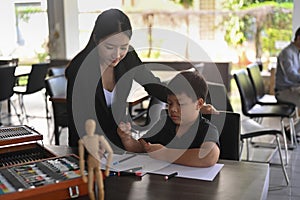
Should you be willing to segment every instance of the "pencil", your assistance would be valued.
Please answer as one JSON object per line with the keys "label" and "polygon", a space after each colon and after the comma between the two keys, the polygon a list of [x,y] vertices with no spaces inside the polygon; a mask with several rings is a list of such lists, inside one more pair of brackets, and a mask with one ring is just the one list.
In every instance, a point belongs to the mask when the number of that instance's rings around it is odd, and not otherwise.
{"label": "pencil", "polygon": [[112,164],[115,165],[116,165],[130,159],[136,156],[136,154],[134,154],[130,156],[125,158],[118,161],[116,161]]}

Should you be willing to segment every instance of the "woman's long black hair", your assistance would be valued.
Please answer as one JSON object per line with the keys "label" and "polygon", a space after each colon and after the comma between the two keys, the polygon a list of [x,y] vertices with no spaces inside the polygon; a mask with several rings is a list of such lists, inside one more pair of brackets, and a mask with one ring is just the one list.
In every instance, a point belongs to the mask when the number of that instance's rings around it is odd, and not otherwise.
{"label": "woman's long black hair", "polygon": [[120,33],[123,32],[127,35],[129,39],[131,39],[132,33],[132,29],[130,21],[127,15],[122,12],[121,10],[115,9],[110,9],[102,12],[97,18],[91,35],[87,45],[86,48],[89,51],[96,47],[102,40],[114,34]]}

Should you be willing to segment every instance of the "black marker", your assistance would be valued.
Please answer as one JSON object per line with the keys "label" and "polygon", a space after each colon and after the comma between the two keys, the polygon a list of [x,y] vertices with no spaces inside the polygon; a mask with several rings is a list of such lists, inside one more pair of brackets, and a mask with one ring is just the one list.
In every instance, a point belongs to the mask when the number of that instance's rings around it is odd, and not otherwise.
{"label": "black marker", "polygon": [[141,177],[142,176],[142,172],[132,172],[120,171],[118,172],[112,172],[111,171],[110,176],[136,176]]}
{"label": "black marker", "polygon": [[178,176],[178,172],[174,172],[174,173],[164,176],[164,179],[167,180],[168,180],[176,176],[177,174]]}

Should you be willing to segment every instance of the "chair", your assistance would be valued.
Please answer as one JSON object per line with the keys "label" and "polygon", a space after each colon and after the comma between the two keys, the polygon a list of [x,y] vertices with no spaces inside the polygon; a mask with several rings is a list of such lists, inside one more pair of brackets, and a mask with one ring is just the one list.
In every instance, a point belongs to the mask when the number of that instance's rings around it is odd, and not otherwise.
{"label": "chair", "polygon": [[65,73],[66,66],[57,66],[53,67],[50,67],[48,71],[48,76],[57,76],[64,75]]}
{"label": "chair", "polygon": [[67,66],[69,64],[70,60],[68,59],[50,59],[50,67],[63,66]]}
{"label": "chair", "polygon": [[144,118],[144,123],[142,123],[142,126],[150,126],[154,124],[159,118],[161,111],[165,106],[165,103],[161,101],[155,97],[149,97],[149,105],[145,108],[137,108],[133,110],[138,113],[132,117],[132,120],[135,121],[141,118]]}
{"label": "chair", "polygon": [[242,113],[246,116],[253,118],[274,117],[281,118],[281,130],[283,134],[284,138],[284,142],[286,143],[286,139],[285,132],[284,123],[283,119],[285,118],[289,119],[289,123],[291,131],[290,130],[291,138],[291,148],[297,147],[297,142],[296,137],[293,117],[296,112],[295,106],[288,104],[260,104],[257,100],[251,81],[245,69],[241,69],[233,75],[238,88],[241,100]]}
{"label": "chair", "polygon": [[15,106],[14,106],[10,100],[10,97],[13,96],[14,92],[13,89],[15,82],[16,77],[14,75],[16,67],[16,65],[12,66],[8,64],[6,65],[1,65],[0,68],[0,103],[1,101],[0,108],[0,126],[2,125],[1,118],[2,115],[1,114],[2,101],[7,100],[8,108],[8,112],[10,115],[10,106],[12,105],[19,119],[19,120],[21,124],[21,121],[18,114],[17,114]]}
{"label": "chair", "polygon": [[[279,130],[269,128],[265,127],[253,120],[249,119],[243,119],[241,123],[242,131],[241,129],[242,134],[241,135],[242,145],[241,149],[243,149],[243,144],[245,140],[247,143],[247,159],[245,160],[249,161],[249,144],[248,139],[253,139],[251,138],[259,137],[265,135],[274,135],[276,140],[276,148],[278,152],[280,160],[280,165],[282,169],[287,185],[289,185],[289,178],[286,171],[285,164],[283,160],[282,151],[281,149],[280,136],[283,136],[282,132]],[[284,146],[286,154],[286,159],[288,154],[286,143],[285,142],[285,146]],[[287,160],[286,163],[287,165]]]}
{"label": "chair", "polygon": [[129,106],[129,114],[131,115],[132,121],[132,125],[131,129],[135,134],[135,138],[138,139],[157,122],[160,118],[161,111],[165,108],[165,103],[156,98],[156,97],[149,96],[141,99],[142,101],[138,103],[143,106],[143,101],[150,99],[149,102],[148,106],[144,108],[135,108],[134,111],[138,113],[134,115],[132,114],[133,106]]}
{"label": "chair", "polygon": [[[220,115],[202,115],[210,120],[217,127],[220,134],[220,139],[219,137],[220,145],[220,159],[240,160],[240,114],[234,113],[228,97],[227,96],[227,91],[224,84],[217,83],[207,81],[208,89],[208,93],[206,103],[212,104],[218,111],[222,111]],[[215,117],[212,119],[210,118],[213,116]]]}
{"label": "chair", "polygon": [[226,88],[224,84],[211,82],[208,81],[207,83],[208,87],[208,93],[207,97],[206,102],[213,105],[217,110],[233,112],[233,109],[228,97]]}
{"label": "chair", "polygon": [[[277,101],[275,95],[267,94],[265,92],[265,88],[263,79],[261,75],[259,66],[257,64],[253,63],[247,66],[247,69],[248,75],[250,79],[258,101],[258,103],[263,104],[286,104],[292,106],[290,107],[294,107],[295,111],[294,123],[297,123],[298,119],[298,109],[295,104],[294,104],[290,102]],[[287,136],[291,141],[291,136],[290,138],[288,134]]]}
{"label": "chair", "polygon": [[[264,83],[263,78],[261,75],[260,69],[258,65],[256,63],[252,63],[247,66],[247,71],[252,84],[258,101],[258,103],[265,104],[276,104],[278,103],[276,98],[275,95],[271,95],[266,93],[265,91],[265,87]],[[281,102],[279,103],[283,103],[285,102]]]}
{"label": "chair", "polygon": [[[25,115],[26,119],[29,117],[26,112],[23,96],[26,95],[32,94],[42,90],[45,86],[45,78],[48,71],[48,68],[49,64],[47,63],[40,63],[38,64],[33,64],[31,70],[29,74],[22,74],[18,76],[17,75],[16,85],[14,88],[14,93],[18,95],[19,97],[19,102],[22,113]],[[46,99],[45,97],[45,102],[47,106],[47,103]]]}
{"label": "chair", "polygon": [[66,103],[66,102],[67,80],[64,75],[60,75],[62,76],[56,76],[50,77],[45,80],[46,92],[47,96],[51,98],[48,100],[50,100],[52,104],[53,111],[54,127],[55,145],[59,145],[59,139],[61,132],[62,128],[66,128],[68,125],[68,117]]}
{"label": "chair", "polygon": [[[208,96],[207,103],[211,103],[217,108],[224,107],[224,103],[225,101],[227,106],[226,108],[231,111],[221,111],[219,115],[205,115],[218,129],[221,134],[220,137],[220,158],[223,159],[240,160],[243,149],[243,144],[245,140],[247,143],[247,159],[249,162],[249,146],[248,139],[250,139],[266,135],[270,135],[275,137],[277,150],[278,151],[281,163],[281,167],[287,184],[289,184],[289,179],[285,168],[285,164],[283,160],[280,141],[280,136],[284,136],[280,130],[273,129],[265,127],[253,120],[248,118],[240,120],[240,115],[237,113],[233,113],[231,104],[226,91],[225,85],[217,83],[212,83],[208,82],[208,86],[209,90]],[[287,148],[285,142],[285,147],[286,159],[288,154]],[[218,101],[213,101],[215,97]],[[240,135],[236,136],[238,132]]]}
{"label": "chair", "polygon": [[[65,70],[67,65],[63,65],[63,62],[67,62],[64,60],[56,60],[54,61],[55,62],[51,61],[49,66],[50,66],[47,73],[47,77],[58,76],[65,75]],[[46,106],[46,115],[48,119],[50,117],[49,114],[48,106]],[[61,65],[58,65],[59,64]]]}
{"label": "chair", "polygon": [[228,112],[224,111],[223,112],[219,112],[221,113],[217,115],[204,115],[204,117],[210,120],[217,128],[220,134],[219,140],[220,146],[220,154],[219,158],[222,159],[234,160],[239,161],[240,159],[240,130],[241,132],[240,125],[240,114],[232,112]]}
{"label": "chair", "polygon": [[12,58],[10,59],[4,59],[0,60],[0,65],[7,65],[14,66],[18,66],[19,59],[17,58]]}

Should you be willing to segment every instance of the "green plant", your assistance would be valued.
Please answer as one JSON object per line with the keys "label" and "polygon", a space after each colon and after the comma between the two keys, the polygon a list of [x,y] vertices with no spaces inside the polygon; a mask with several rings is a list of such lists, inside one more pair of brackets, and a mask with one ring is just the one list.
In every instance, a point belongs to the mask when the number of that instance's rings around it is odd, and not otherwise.
{"label": "green plant", "polygon": [[175,2],[182,5],[183,7],[187,9],[188,8],[193,6],[194,0],[172,0]]}
{"label": "green plant", "polygon": [[49,56],[47,52],[39,52],[41,53],[36,53],[37,57],[39,62],[43,62],[46,61]]}
{"label": "green plant", "polygon": [[24,22],[28,22],[30,18],[30,15],[34,13],[42,12],[41,8],[35,7],[20,7],[16,6],[15,11],[17,19],[23,20]]}
{"label": "green plant", "polygon": [[275,45],[276,45],[276,42],[281,41],[290,41],[290,37],[292,34],[292,30],[283,30],[272,28],[268,28],[266,31],[266,35],[262,37],[262,43],[263,51],[265,52],[269,52],[269,55],[272,56],[277,56],[279,52],[282,49],[277,49]]}
{"label": "green plant", "polygon": [[159,50],[152,50],[149,56],[149,51],[143,51],[140,53],[140,57],[143,58],[147,58],[147,59],[151,58],[158,59],[160,57],[161,53]]}
{"label": "green plant", "polygon": [[242,45],[246,40],[246,38],[243,30],[245,26],[245,23],[238,18],[240,17],[235,16],[231,16],[229,20],[224,23],[225,31],[225,41],[231,45],[235,47],[239,45]]}
{"label": "green plant", "polygon": [[275,41],[281,40],[282,41],[286,41],[285,35],[280,38],[280,36],[287,34],[287,37],[290,37],[290,32],[292,29],[292,14],[293,3],[289,2],[282,3],[278,3],[278,1],[248,0],[232,0],[228,1],[225,1],[223,5],[225,9],[231,10],[231,12],[228,17],[225,17],[223,22],[225,31],[225,39],[229,45],[235,47],[238,45],[243,45],[244,41],[254,42],[255,46],[256,58],[261,58],[263,52],[274,56],[278,50],[275,49]]}
{"label": "green plant", "polygon": [[223,22],[221,22],[221,26],[225,29],[225,34],[224,38],[227,43],[231,46],[236,47],[243,44],[247,39],[247,34],[248,36],[251,31],[249,28],[251,24],[251,19],[249,16],[245,15],[242,16],[238,15],[238,12],[244,9],[249,3],[249,1],[234,0],[231,0],[227,1],[223,1],[223,9],[229,11],[229,15],[223,17]]}
{"label": "green plant", "polygon": [[291,41],[292,31],[292,11],[291,13],[292,8],[292,4],[290,3],[281,3],[283,4],[278,4],[275,8],[274,6],[274,11],[271,15],[270,13],[267,23],[264,24],[264,26],[261,43],[262,43],[262,51],[265,52],[269,53],[270,56],[277,56],[280,50],[276,48],[276,42],[279,41],[287,42]]}

